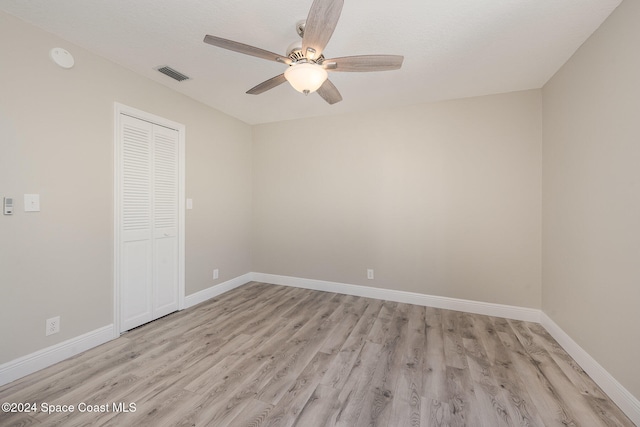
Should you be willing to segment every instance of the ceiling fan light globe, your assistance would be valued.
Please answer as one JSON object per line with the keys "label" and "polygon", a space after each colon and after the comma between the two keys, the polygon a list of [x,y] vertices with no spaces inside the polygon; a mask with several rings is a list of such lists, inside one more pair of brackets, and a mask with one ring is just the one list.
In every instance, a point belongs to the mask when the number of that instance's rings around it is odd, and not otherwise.
{"label": "ceiling fan light globe", "polygon": [[311,93],[317,91],[327,79],[328,75],[327,71],[319,65],[312,63],[301,63],[292,65],[285,71],[284,76],[294,89],[302,93]]}

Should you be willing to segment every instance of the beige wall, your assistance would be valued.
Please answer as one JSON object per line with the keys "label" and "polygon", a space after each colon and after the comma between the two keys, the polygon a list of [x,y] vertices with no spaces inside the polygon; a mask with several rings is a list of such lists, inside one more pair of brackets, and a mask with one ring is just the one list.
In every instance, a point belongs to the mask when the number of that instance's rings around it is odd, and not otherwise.
{"label": "beige wall", "polygon": [[[16,215],[0,219],[0,364],[112,323],[113,281],[113,101],[122,103],[187,125],[187,196],[194,199],[194,210],[187,212],[187,295],[251,271],[303,277],[542,309],[633,394],[640,397],[640,377],[632,375],[640,358],[639,312],[640,158],[639,132],[640,76],[640,2],[626,0],[541,91],[530,91],[408,107],[394,110],[249,126],[0,12],[0,195],[16,197]],[[47,57],[53,46],[67,47],[77,59],[72,70],[60,70]],[[22,211],[23,193],[40,193],[42,212],[26,214]],[[44,320],[60,314],[62,333],[44,337]],[[211,280],[211,269],[220,268],[220,280]],[[366,280],[367,268],[375,269],[376,280]]]}
{"label": "beige wall", "polygon": [[[300,120],[254,126],[254,177],[253,267],[254,271],[536,308],[540,308],[541,170],[541,91],[523,92],[415,106],[387,111]],[[375,269],[375,280],[366,280],[367,268]]]}
{"label": "beige wall", "polygon": [[[17,201],[14,215],[0,217],[0,364],[109,324],[113,322],[113,105],[116,101],[186,125],[186,194],[194,200],[194,209],[186,213],[186,241],[187,295],[250,271],[251,147],[251,127],[75,46],[0,12],[0,50],[2,57],[0,68],[0,196],[13,196]],[[58,46],[68,49],[76,59],[76,66],[68,71],[58,68],[48,57],[49,49]],[[23,193],[40,193],[42,212],[24,213],[22,199]],[[45,337],[45,318],[61,315],[61,333]],[[210,279],[214,267],[220,268],[220,281]]]}
{"label": "beige wall", "polygon": [[640,57],[640,1],[625,0],[543,89],[544,131],[543,164],[543,311],[550,317],[635,396],[640,396],[640,377],[637,373],[640,356]]}

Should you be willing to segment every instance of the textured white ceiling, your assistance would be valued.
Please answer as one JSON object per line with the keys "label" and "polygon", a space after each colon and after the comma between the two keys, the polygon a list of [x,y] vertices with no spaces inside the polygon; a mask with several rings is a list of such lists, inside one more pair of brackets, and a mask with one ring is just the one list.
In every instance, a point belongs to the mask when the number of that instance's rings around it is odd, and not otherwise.
{"label": "textured white ceiling", "polygon": [[[362,54],[397,54],[406,56],[401,70],[369,73],[330,73],[330,78],[343,95],[343,101],[330,107],[315,93],[306,97],[285,84],[258,96],[244,93],[253,86],[284,71],[285,65],[221,49],[202,43],[206,33],[284,54],[288,45],[299,39],[295,31],[295,22],[306,18],[312,0],[12,0],[0,0],[0,9],[202,102],[251,124],[342,113],[542,87],[619,4],[619,0],[346,0],[338,26],[324,53],[327,58]],[[193,79],[178,83],[154,70],[166,64]]]}

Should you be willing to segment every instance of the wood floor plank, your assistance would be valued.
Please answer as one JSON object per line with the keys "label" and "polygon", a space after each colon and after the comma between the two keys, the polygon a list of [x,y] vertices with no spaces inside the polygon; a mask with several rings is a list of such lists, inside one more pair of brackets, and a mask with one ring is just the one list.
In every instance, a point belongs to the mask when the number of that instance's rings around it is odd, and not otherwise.
{"label": "wood floor plank", "polygon": [[381,309],[369,333],[368,340],[379,344],[383,344],[388,333],[390,323],[398,303],[384,301]]}
{"label": "wood floor plank", "polygon": [[334,356],[327,353],[317,352],[313,358],[296,378],[294,382],[289,386],[284,394],[279,398],[278,403],[274,408],[264,419],[261,424],[263,427],[288,427],[294,424],[308,401],[319,384],[328,367],[329,363]]}
{"label": "wood floor plank", "polygon": [[485,425],[509,427],[516,424],[514,420],[507,409],[507,405],[493,375],[486,353],[483,346],[479,340],[474,338],[463,338],[463,343],[466,351],[469,370],[473,384],[473,390],[479,404],[476,407]]}
{"label": "wood floor plank", "polygon": [[[52,379],[60,373],[68,370],[72,367],[76,370],[84,364],[90,364],[92,358],[99,358],[112,351],[117,353],[123,348],[130,345],[130,341],[126,340],[113,340],[80,354],[64,360],[47,368],[47,375]],[[40,377],[35,375],[29,375],[0,387],[0,395],[13,393],[14,395],[17,390],[21,391],[19,397],[23,399],[32,391],[37,390],[36,393],[42,393],[43,388],[49,386],[49,384],[43,384]]]}
{"label": "wood floor plank", "polygon": [[220,393],[221,391],[232,390],[247,376],[256,371],[267,373],[274,370],[276,366],[294,348],[285,344],[298,334],[300,330],[314,315],[313,311],[301,309],[296,316],[291,316],[290,318],[275,322],[271,319],[271,323],[277,325],[277,332],[272,335],[267,335],[267,340],[263,340],[263,335],[259,334],[252,337],[242,345],[232,346],[229,351],[223,352],[224,358],[217,363],[208,362],[210,368],[192,382],[185,385],[186,389],[196,392],[211,392]]}
{"label": "wood floor plank", "polygon": [[439,411],[443,409],[439,402],[447,401],[447,388],[446,367],[444,347],[444,332],[442,322],[442,313],[433,309],[426,309],[426,315],[424,361],[424,367],[422,372],[423,382],[423,396],[429,398],[429,402],[428,406],[422,405],[423,409],[421,419],[440,418],[436,417],[426,416],[425,411],[429,408],[433,408]]}
{"label": "wood floor plank", "polygon": [[592,396],[586,396],[587,401],[599,417],[603,425],[614,427],[618,427],[625,426],[628,419],[620,409],[607,398],[600,398]]}
{"label": "wood floor plank", "polygon": [[529,394],[521,376],[514,368],[511,354],[503,344],[497,334],[496,330],[492,325],[495,323],[493,318],[482,316],[478,316],[479,321],[486,325],[482,328],[486,335],[480,333],[479,335],[485,344],[487,351],[487,358],[491,366],[491,371],[506,401],[510,403],[507,408],[515,424],[521,426],[540,426],[544,425]]}
{"label": "wood floor plank", "polygon": [[582,393],[577,395],[571,399],[563,399],[559,396],[565,395],[576,390],[575,386],[569,379],[544,347],[540,345],[525,323],[520,321],[509,321],[521,342],[534,360],[536,366],[549,382],[558,397],[558,401],[562,401],[567,408],[576,416],[592,425],[596,425],[601,421],[596,412]]}
{"label": "wood floor plank", "polygon": [[345,303],[345,308],[343,311],[341,320],[331,334],[325,341],[320,349],[321,352],[329,354],[334,354],[340,351],[346,341],[351,334],[354,328],[362,316],[368,305],[365,299],[358,299],[356,303],[350,304]]}
{"label": "wood floor plank", "polygon": [[540,324],[529,324],[528,328],[536,342],[542,347],[546,349],[549,354],[575,386],[581,390],[583,394],[593,396],[600,399],[606,398],[605,394],[586,373],[566,352],[551,336]]}
{"label": "wood floor plank", "polygon": [[299,426],[304,427],[413,426],[634,426],[627,417],[539,324],[310,290],[251,282],[186,310],[172,314],[135,329],[114,340],[0,388],[0,401],[77,405],[81,402],[92,404],[135,403],[136,412],[120,412],[0,413],[0,427],[11,426],[207,426]]}
{"label": "wood floor plank", "polygon": [[77,366],[70,366],[54,375],[47,377],[47,381],[33,382],[30,386],[12,392],[13,398],[21,402],[31,402],[39,400],[42,396],[46,396],[49,401],[60,398],[64,398],[66,394],[76,389],[79,384],[90,383],[98,374],[115,369],[120,369],[121,365],[134,361],[141,357],[145,357],[153,349],[153,345],[147,342],[133,343],[125,339],[123,347],[113,347],[107,352],[100,354],[96,351],[92,351],[88,360],[77,359]]}
{"label": "wood floor plank", "polygon": [[[259,338],[254,350],[235,354],[234,358],[238,359],[238,363],[221,378],[209,382],[207,397],[198,405],[206,408],[200,414],[192,416],[201,422],[205,419],[209,422],[221,423],[228,418],[245,416],[249,402],[259,402],[254,398],[269,382],[273,378],[278,367],[286,356],[287,352],[291,353],[291,348],[286,346],[286,342],[296,335],[299,329],[298,325],[303,324],[309,317],[306,310],[298,310],[295,316],[291,316],[278,322],[281,327],[279,331],[262,344],[262,340]],[[265,410],[257,412],[257,419],[251,422],[263,422],[266,415],[265,411],[270,411],[274,406],[260,401],[259,405]],[[228,404],[223,408],[216,407],[215,396],[226,395]],[[218,408],[213,412],[207,408],[209,405]]]}
{"label": "wood floor plank", "polygon": [[301,289],[301,292],[297,302],[281,313],[280,316],[285,318],[289,318],[293,316],[297,316],[301,310],[309,309],[313,311],[324,304],[329,299],[333,298],[336,294],[325,292],[313,292],[305,289]]}
{"label": "wood floor plank", "polygon": [[559,397],[547,379],[539,370],[535,364],[535,360],[530,357],[513,332],[510,334],[506,332],[499,332],[498,335],[501,340],[512,356],[513,367],[522,378],[523,382],[526,386],[532,399],[532,404],[536,407],[544,425],[555,425],[576,426],[575,416]]}
{"label": "wood floor plank", "polygon": [[12,414],[0,413],[0,426],[7,427],[18,427],[39,426],[44,425],[38,421],[34,418],[28,413],[14,413]]}
{"label": "wood floor plank", "polygon": [[229,426],[231,421],[242,414],[251,403],[251,399],[238,399],[232,398],[221,399],[219,394],[213,393],[202,395],[196,394],[190,403],[190,411],[177,411],[170,414],[167,419],[163,421],[163,425],[180,427],[203,426]]}
{"label": "wood floor plank", "polygon": [[461,327],[463,313],[455,311],[444,310],[442,313],[442,322],[444,341],[444,348],[446,364],[447,367],[453,367],[464,370],[468,368],[464,348],[462,341],[463,335],[463,328]]}
{"label": "wood floor plank", "polygon": [[370,389],[374,374],[375,374],[379,355],[382,350],[382,345],[370,341],[366,341],[344,385],[339,389],[340,393],[338,397],[340,403],[339,408],[331,417],[333,425],[341,427],[351,427],[355,426],[366,403],[366,397]]}
{"label": "wood floor plank", "polygon": [[266,403],[276,404],[286,391],[287,387],[294,382],[299,374],[319,350],[325,340],[331,332],[334,325],[331,318],[340,303],[339,295],[333,295],[316,313],[316,314],[289,339],[286,346],[288,352],[280,358],[281,362],[277,370],[273,376],[256,397]]}
{"label": "wood floor plank", "polygon": [[[447,388],[448,392],[447,401],[451,412],[450,414],[451,426],[485,426],[484,419],[480,418],[484,413],[477,406],[481,405],[476,399],[470,374],[468,370],[459,368],[452,366],[446,366]],[[492,417],[487,420],[487,427],[494,421]]]}
{"label": "wood floor plank", "polygon": [[400,369],[404,356],[402,352],[405,348],[408,337],[408,313],[409,305],[398,303],[386,331],[386,335],[383,339],[384,344],[379,355],[378,361],[362,411],[358,419],[357,426],[386,426],[391,415],[391,405],[400,375]]}
{"label": "wood floor plank", "polygon": [[296,426],[305,427],[310,426],[323,427],[333,425],[330,421],[330,417],[338,412],[340,405],[339,396],[340,390],[327,385],[319,384],[313,392],[300,413],[294,424]]}
{"label": "wood floor plank", "polygon": [[620,409],[610,401],[606,395],[600,388],[585,372],[540,325],[533,324],[528,325],[531,332],[539,337],[553,359],[567,376],[573,385],[582,392],[589,406],[594,412],[606,425],[613,426],[618,426],[623,425],[627,417]]}
{"label": "wood floor plank", "polygon": [[229,424],[231,426],[242,426],[253,427],[262,426],[266,418],[273,409],[274,406],[255,399],[250,399],[244,409],[244,410],[231,420]]}
{"label": "wood floor plank", "polygon": [[365,310],[337,355],[332,362],[322,381],[322,384],[330,385],[335,388],[341,389],[347,380],[352,369],[358,358],[373,325],[382,307],[382,302],[377,300],[369,300]]}
{"label": "wood floor plank", "polygon": [[401,357],[400,371],[391,407],[390,425],[401,427],[406,426],[420,426],[421,409],[423,390],[424,350],[426,342],[426,311],[424,307],[412,305],[408,307],[407,338],[404,342],[404,346],[398,349]]}
{"label": "wood floor plank", "polygon": [[[141,337],[148,341],[158,342],[164,337],[174,338],[180,335],[187,339],[190,335],[199,334],[202,327],[212,333],[217,333],[231,318],[234,323],[242,320],[235,315],[240,313],[245,314],[258,309],[260,305],[266,304],[272,298],[276,298],[278,293],[283,293],[287,290],[279,287],[261,289],[261,287],[250,283],[249,288],[250,292],[245,291],[244,287],[238,290],[239,298],[232,298],[221,296],[214,298],[210,304],[202,303],[189,310],[173,313],[129,331],[125,334],[133,341]],[[241,298],[240,295],[247,295]]]}

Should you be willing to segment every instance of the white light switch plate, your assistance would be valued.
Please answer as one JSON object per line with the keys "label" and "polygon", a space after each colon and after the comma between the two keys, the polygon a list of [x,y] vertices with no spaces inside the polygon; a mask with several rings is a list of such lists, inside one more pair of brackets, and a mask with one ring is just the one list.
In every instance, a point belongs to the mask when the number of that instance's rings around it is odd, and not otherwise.
{"label": "white light switch plate", "polygon": [[193,200],[189,198],[187,198],[186,201],[186,209],[190,210],[193,209]]}
{"label": "white light switch plate", "polygon": [[36,212],[40,211],[40,201],[39,194],[24,194],[24,211],[27,212]]}

